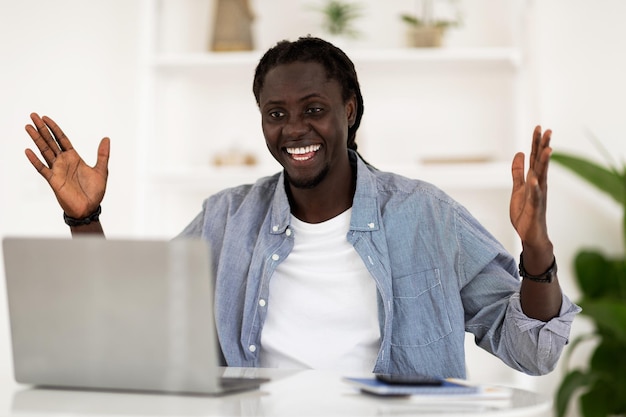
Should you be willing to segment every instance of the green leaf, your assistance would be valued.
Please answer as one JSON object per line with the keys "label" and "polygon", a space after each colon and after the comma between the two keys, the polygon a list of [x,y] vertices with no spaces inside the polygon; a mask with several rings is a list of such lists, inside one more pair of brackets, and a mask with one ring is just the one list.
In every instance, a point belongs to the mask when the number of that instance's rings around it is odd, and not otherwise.
{"label": "green leaf", "polygon": [[607,337],[597,346],[591,358],[590,367],[598,376],[597,384],[602,384],[603,390],[608,393],[611,399],[611,410],[616,411],[619,409],[626,409],[626,391],[626,357],[624,353],[626,349],[626,344],[618,340]]}
{"label": "green leaf", "polygon": [[624,343],[616,339],[606,337],[597,345],[592,355],[590,363],[591,367],[601,375],[601,379],[610,384],[614,391],[621,385],[626,383],[626,358],[624,354],[626,347]]}
{"label": "green leaf", "polygon": [[626,260],[622,257],[610,259],[597,251],[585,250],[581,250],[576,256],[574,263],[575,271],[579,286],[586,298],[610,298],[626,302]]}
{"label": "green leaf", "polygon": [[557,391],[555,405],[557,417],[563,417],[566,413],[569,402],[579,389],[585,387],[589,387],[594,380],[593,374],[584,373],[579,370],[574,370],[566,375],[562,381]]}
{"label": "green leaf", "polygon": [[584,333],[586,334],[581,334],[577,336],[569,342],[566,350],[564,350],[563,361],[565,365],[565,369],[569,368],[571,358],[573,354],[577,348],[580,344],[588,341],[597,339],[598,335],[594,333]]}
{"label": "green leaf", "polygon": [[607,397],[607,393],[600,388],[594,388],[580,396],[580,405],[583,417],[607,417],[611,415],[610,411],[610,407],[607,400],[611,400]]}
{"label": "green leaf", "polygon": [[589,160],[564,153],[554,151],[551,156],[551,160],[559,164],[568,169],[597,188],[597,189],[606,193],[621,205],[624,205],[625,199],[626,175],[621,174],[614,170],[610,170],[599,165]]}
{"label": "green leaf", "polygon": [[626,303],[626,259],[622,258],[608,259],[609,268],[608,275],[604,278],[605,282],[605,294],[611,298]]}
{"label": "green leaf", "polygon": [[597,379],[593,384],[590,390],[580,396],[580,402],[582,415],[586,417],[603,417],[623,415],[625,411],[624,392],[618,391],[611,381],[603,379]]}
{"label": "green leaf", "polygon": [[351,27],[353,21],[362,16],[361,8],[360,4],[346,2],[335,0],[329,0],[323,8],[319,10],[325,15],[325,20],[323,23],[324,28],[331,34],[357,36],[358,32]]}
{"label": "green leaf", "polygon": [[606,277],[610,268],[608,260],[600,253],[596,251],[583,250],[577,254],[574,263],[576,277],[581,290],[586,298],[596,298],[604,296],[608,291],[605,285],[604,277]]}
{"label": "green leaf", "polygon": [[592,318],[603,337],[611,336],[617,339],[622,344],[622,348],[626,353],[626,304],[618,301],[597,299],[595,300],[586,300],[584,299],[578,302],[582,310],[582,314]]}

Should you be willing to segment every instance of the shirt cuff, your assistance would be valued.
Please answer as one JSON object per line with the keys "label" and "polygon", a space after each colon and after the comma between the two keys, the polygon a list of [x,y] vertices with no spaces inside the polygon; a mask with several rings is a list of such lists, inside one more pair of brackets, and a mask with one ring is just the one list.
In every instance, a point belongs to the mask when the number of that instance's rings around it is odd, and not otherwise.
{"label": "shirt cuff", "polygon": [[574,303],[564,294],[562,296],[562,301],[559,315],[546,322],[531,318],[524,314],[521,307],[520,295],[517,293],[510,298],[509,305],[513,320],[517,327],[522,331],[529,331],[538,327],[542,327],[568,340],[573,319],[582,309]]}

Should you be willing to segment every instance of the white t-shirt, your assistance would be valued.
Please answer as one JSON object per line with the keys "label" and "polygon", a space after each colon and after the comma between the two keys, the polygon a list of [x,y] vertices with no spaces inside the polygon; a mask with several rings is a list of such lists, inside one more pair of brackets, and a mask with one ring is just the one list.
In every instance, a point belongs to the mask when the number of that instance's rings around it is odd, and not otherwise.
{"label": "white t-shirt", "polygon": [[326,222],[315,224],[305,223],[292,216],[291,227],[294,234],[294,248],[285,261],[280,264],[271,278],[266,318],[261,337],[260,363],[262,367],[329,369],[346,372],[372,372],[380,345],[380,333],[377,308],[377,295],[375,282],[355,250],[345,237],[349,230],[351,209]]}

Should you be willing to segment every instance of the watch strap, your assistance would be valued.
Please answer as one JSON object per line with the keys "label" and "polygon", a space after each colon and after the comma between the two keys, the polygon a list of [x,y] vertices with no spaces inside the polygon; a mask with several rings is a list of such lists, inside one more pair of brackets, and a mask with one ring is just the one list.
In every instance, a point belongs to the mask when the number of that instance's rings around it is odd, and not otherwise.
{"label": "watch strap", "polygon": [[522,278],[537,282],[544,283],[551,283],[557,271],[556,257],[553,261],[549,268],[543,273],[539,275],[534,275],[530,274],[525,270],[523,260],[523,254],[520,254],[519,273]]}

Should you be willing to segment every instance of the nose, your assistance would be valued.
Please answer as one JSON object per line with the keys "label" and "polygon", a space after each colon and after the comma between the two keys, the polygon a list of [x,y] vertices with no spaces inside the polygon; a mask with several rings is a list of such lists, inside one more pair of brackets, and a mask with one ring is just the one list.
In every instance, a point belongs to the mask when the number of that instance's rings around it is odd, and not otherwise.
{"label": "nose", "polygon": [[308,131],[309,133],[310,127],[303,118],[298,115],[293,115],[287,119],[283,128],[283,135],[288,138],[293,139],[298,139],[305,135]]}

